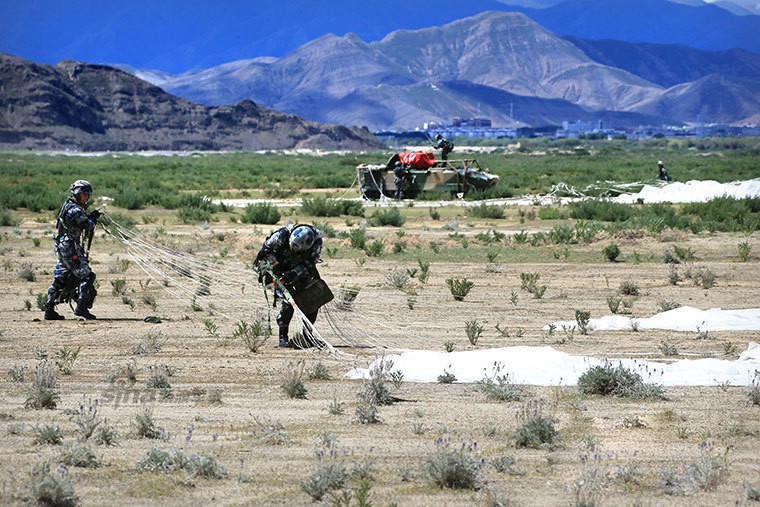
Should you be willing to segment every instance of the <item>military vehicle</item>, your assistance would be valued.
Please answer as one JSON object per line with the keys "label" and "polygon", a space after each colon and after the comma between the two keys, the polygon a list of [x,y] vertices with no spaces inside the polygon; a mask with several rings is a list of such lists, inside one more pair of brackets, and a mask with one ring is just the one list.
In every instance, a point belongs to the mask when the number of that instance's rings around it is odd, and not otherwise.
{"label": "military vehicle", "polygon": [[366,199],[375,200],[386,197],[400,199],[415,199],[422,191],[435,190],[446,191],[461,198],[471,190],[484,190],[495,185],[499,179],[498,175],[491,174],[488,169],[482,169],[476,159],[448,160],[436,160],[432,152],[404,152],[393,155],[386,164],[362,164],[357,167],[357,175],[360,194]]}

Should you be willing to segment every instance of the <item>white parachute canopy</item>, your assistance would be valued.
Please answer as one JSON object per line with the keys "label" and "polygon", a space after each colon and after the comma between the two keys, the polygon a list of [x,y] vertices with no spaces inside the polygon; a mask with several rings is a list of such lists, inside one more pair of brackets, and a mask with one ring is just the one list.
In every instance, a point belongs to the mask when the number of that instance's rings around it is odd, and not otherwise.
{"label": "white parachute canopy", "polygon": [[[366,378],[381,360],[387,364],[392,361],[392,370],[402,372],[405,381],[420,382],[437,382],[438,376],[448,373],[454,375],[458,382],[477,382],[497,371],[508,374],[513,383],[548,386],[557,385],[575,385],[582,374],[590,368],[607,362],[624,367],[641,375],[644,381],[669,386],[705,386],[723,384],[742,386],[749,386],[760,369],[760,344],[750,341],[748,348],[735,361],[710,358],[680,360],[673,362],[648,361],[628,358],[600,358],[572,355],[558,351],[551,347],[538,347],[522,346],[447,353],[443,351],[408,351],[379,358],[366,369],[353,369],[345,375],[350,378]],[[703,311],[686,306],[656,315],[648,319],[641,319],[641,329],[654,328],[694,331],[704,324],[712,330],[760,330],[760,309],[725,311],[718,309]],[[598,331],[630,329],[630,318],[626,327],[620,327],[614,318],[601,318],[589,323]],[[574,326],[574,321],[565,325]]]}
{"label": "white parachute canopy", "polygon": [[662,186],[644,185],[638,193],[624,193],[611,200],[622,203],[634,203],[638,202],[649,203],[655,203],[666,202],[675,203],[706,202],[712,199],[724,196],[732,197],[738,199],[756,197],[760,196],[760,178],[750,180],[725,183],[709,180],[694,180],[683,183],[679,182],[673,182]]}

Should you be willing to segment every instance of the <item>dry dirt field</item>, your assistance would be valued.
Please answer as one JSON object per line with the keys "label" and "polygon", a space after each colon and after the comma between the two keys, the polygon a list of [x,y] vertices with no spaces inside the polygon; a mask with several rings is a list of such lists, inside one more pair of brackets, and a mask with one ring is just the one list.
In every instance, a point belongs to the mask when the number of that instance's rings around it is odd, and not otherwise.
{"label": "dry dirt field", "polygon": [[[369,228],[368,236],[386,238],[386,254],[361,260],[344,239],[327,239],[334,257],[326,256],[320,272],[334,290],[342,285],[360,286],[365,295],[351,316],[359,321],[351,336],[338,334],[321,314],[317,328],[340,352],[337,357],[310,351],[277,348],[273,337],[255,354],[238,339],[227,339],[238,321],[264,312],[262,294],[253,277],[241,279],[239,295],[217,295],[212,282],[207,300],[222,296],[233,309],[223,313],[208,307],[195,309],[130,262],[122,245],[98,232],[92,251],[92,264],[100,282],[94,322],[74,319],[65,307],[66,321],[44,322],[35,298],[51,284],[54,261],[49,224],[28,215],[17,228],[0,228],[3,269],[0,273],[0,504],[21,503],[43,479],[30,473],[35,465],[49,462],[51,476],[72,485],[82,505],[312,505],[314,501],[301,485],[319,470],[345,468],[350,476],[342,489],[326,494],[321,504],[352,505],[755,505],[760,484],[760,406],[751,404],[747,386],[666,387],[667,401],[579,395],[576,386],[526,387],[523,401],[491,402],[475,384],[385,382],[398,402],[379,408],[379,424],[361,424],[355,415],[364,382],[344,378],[354,366],[366,367],[378,352],[357,346],[372,339],[389,346],[440,351],[450,341],[455,350],[484,349],[517,345],[552,346],[564,352],[601,357],[684,358],[711,357],[735,359],[750,341],[760,341],[759,331],[713,332],[706,340],[694,333],[669,331],[549,333],[542,327],[555,320],[573,320],[576,308],[590,311],[593,318],[611,314],[607,301],[625,281],[637,283],[641,295],[630,299],[632,316],[650,317],[665,300],[701,308],[756,309],[760,300],[760,240],[754,236],[666,231],[658,236],[631,234],[600,238],[588,245],[504,247],[492,265],[471,238],[472,255],[432,263],[426,284],[412,278],[417,294],[412,299],[387,286],[388,272],[415,268],[434,240],[442,251],[459,245],[441,225],[426,216],[408,221],[402,237],[394,228]],[[137,226],[146,238],[159,237],[199,258],[213,258],[239,273],[247,267],[269,228],[219,222],[208,227],[152,224]],[[425,463],[464,447],[465,473],[481,471],[478,489],[440,488],[431,482]],[[517,449],[513,436],[522,414],[538,403],[554,422],[559,436],[553,446]],[[663,252],[675,244],[696,254],[693,265],[710,269],[716,276],[715,286],[706,290],[686,280],[671,286]],[[58,378],[60,399],[54,409],[24,408],[36,366],[47,355]],[[137,466],[153,448],[207,458],[204,467],[149,472]],[[458,232],[469,238],[493,228],[508,233],[551,229],[553,222],[520,224],[512,210],[508,220],[461,222]],[[93,437],[81,445],[78,419],[97,400],[97,420],[118,432],[116,446],[99,445]],[[60,466],[62,455],[85,444],[95,453],[88,466]],[[520,273],[539,273],[548,290],[539,300],[521,289]],[[463,302],[453,301],[445,279],[465,277],[476,283]],[[302,369],[306,398],[290,398],[281,386]],[[69,375],[54,366],[62,351],[81,349]],[[600,250],[612,240],[620,245],[622,262],[607,262]],[[484,326],[481,338],[472,346],[465,333],[465,322],[475,320]],[[159,439],[141,436],[137,418],[152,417]],[[753,246],[748,262],[739,262],[736,245],[745,240]],[[56,426],[60,428],[62,444],[37,443]],[[112,293],[113,280],[126,280],[124,296]],[[679,356],[663,356],[663,341],[677,348]],[[161,374],[171,388],[147,388]],[[362,497],[360,476],[370,477],[368,497]],[[400,241],[407,245],[403,255],[393,255],[391,245]],[[348,229],[343,219],[330,219],[336,230]],[[36,280],[21,277],[30,262]],[[208,321],[218,327],[219,338],[209,332]],[[159,316],[161,323],[143,321],[146,316]]]}

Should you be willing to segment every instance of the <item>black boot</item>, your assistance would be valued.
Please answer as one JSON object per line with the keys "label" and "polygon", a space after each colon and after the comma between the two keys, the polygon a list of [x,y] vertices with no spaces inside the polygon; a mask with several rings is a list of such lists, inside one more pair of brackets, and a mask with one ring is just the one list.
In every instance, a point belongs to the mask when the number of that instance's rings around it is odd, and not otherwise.
{"label": "black boot", "polygon": [[63,320],[66,318],[55,311],[55,306],[52,302],[47,302],[44,308],[44,320]]}
{"label": "black boot", "polygon": [[283,329],[284,328],[280,328],[279,335],[279,347],[284,348],[291,348],[291,344],[288,337],[288,332],[287,328]]}
{"label": "black boot", "polygon": [[77,305],[76,309],[74,311],[74,315],[77,316],[82,317],[87,320],[95,320],[96,316],[90,312],[88,307],[80,301]]}

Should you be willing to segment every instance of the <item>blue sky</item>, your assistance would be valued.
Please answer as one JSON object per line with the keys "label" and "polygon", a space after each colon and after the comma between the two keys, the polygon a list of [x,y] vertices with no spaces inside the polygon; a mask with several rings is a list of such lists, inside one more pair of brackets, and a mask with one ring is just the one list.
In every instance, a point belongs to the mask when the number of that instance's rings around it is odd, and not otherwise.
{"label": "blue sky", "polygon": [[[504,8],[495,0],[439,0],[433,2],[406,0],[330,0],[324,3],[313,0],[135,0],[128,2],[104,0],[0,0],[0,51],[41,63],[54,64],[65,58],[94,63],[126,63],[138,68],[180,72],[194,68],[205,68],[234,60],[262,56],[283,56],[302,44],[328,32],[343,35],[348,32],[355,32],[366,41],[377,40],[397,28],[419,28],[441,24],[491,8]],[[370,13],[379,9],[387,14],[368,21]]]}
{"label": "blue sky", "polygon": [[[299,46],[326,33],[344,34],[352,31],[368,42],[380,39],[395,29],[414,29],[440,25],[487,10],[511,10],[497,0],[330,0],[323,2],[308,0],[135,0],[128,2],[109,0],[0,0],[0,51],[41,63],[54,64],[64,59],[72,59],[92,63],[123,63],[142,69],[153,69],[176,73],[259,56],[284,56]],[[551,0],[512,0],[525,4],[535,2],[545,4]],[[733,0],[746,5],[757,5],[760,0]]]}

